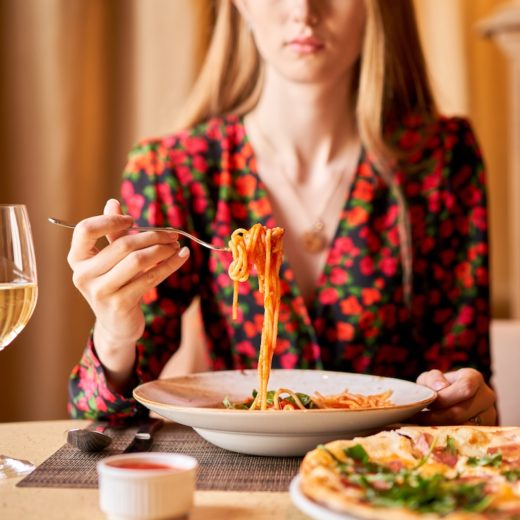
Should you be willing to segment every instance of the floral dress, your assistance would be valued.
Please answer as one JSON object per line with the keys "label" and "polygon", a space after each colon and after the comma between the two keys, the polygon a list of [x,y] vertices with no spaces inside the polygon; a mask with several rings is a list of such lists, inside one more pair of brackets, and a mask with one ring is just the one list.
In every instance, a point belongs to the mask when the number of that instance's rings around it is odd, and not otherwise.
{"label": "floral dress", "polygon": [[[393,173],[405,198],[409,214],[412,249],[412,284],[411,305],[405,302],[398,221],[399,207],[394,192],[385,184],[369,154],[362,153],[330,249],[311,304],[306,306],[295,282],[294,273],[285,259],[281,268],[281,303],[278,338],[273,359],[273,368],[321,369],[371,374],[414,380],[421,372],[434,368],[445,371],[465,366],[478,369],[490,380],[488,256],[485,174],[478,145],[467,120],[441,117],[431,124],[410,116],[406,122],[392,129],[392,137],[402,156]],[[241,117],[229,116],[212,120],[166,138],[144,140],[131,151],[122,184],[122,201],[138,225],[176,226],[218,246],[225,246],[235,228],[248,228],[258,222],[269,227],[276,226],[266,188],[258,174],[254,155]],[[145,297],[146,331],[137,345],[136,384],[158,378],[162,368],[179,347],[181,339],[181,316],[195,297],[199,297],[211,364],[214,370],[252,368],[256,367],[263,317],[263,299],[255,276],[240,286],[238,320],[232,321],[233,285],[228,275],[231,254],[212,252],[190,241],[191,257],[185,265]],[[69,411],[73,418],[132,417],[145,411],[131,396],[118,394],[110,388],[90,337],[85,353],[71,374]]]}

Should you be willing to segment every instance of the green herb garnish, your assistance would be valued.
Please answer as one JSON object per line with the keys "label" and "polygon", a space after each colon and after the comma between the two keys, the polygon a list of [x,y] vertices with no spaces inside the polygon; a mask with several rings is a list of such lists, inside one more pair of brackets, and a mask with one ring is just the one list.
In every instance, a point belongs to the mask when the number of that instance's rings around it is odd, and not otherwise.
{"label": "green herb garnish", "polygon": [[495,453],[497,454],[482,456],[484,457],[469,457],[467,463],[471,466],[484,466],[499,467],[502,461],[502,453]]}
{"label": "green herb garnish", "polygon": [[501,473],[506,479],[507,481],[511,482],[515,482],[520,479],[520,468],[516,468],[516,469],[507,470]]}

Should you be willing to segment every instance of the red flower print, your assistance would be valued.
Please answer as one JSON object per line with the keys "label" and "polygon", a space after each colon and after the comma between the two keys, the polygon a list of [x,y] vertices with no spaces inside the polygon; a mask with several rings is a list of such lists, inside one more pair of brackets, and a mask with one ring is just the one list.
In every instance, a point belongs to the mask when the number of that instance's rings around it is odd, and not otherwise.
{"label": "red flower print", "polygon": [[485,208],[481,207],[476,207],[478,208],[474,208],[471,214],[471,223],[478,229],[484,231],[487,229],[487,213]]}
{"label": "red flower print", "polygon": [[260,217],[264,217],[270,213],[270,206],[269,202],[266,197],[262,199],[251,201],[249,205],[252,212]]}
{"label": "red flower print", "polygon": [[348,253],[352,251],[354,247],[353,244],[352,239],[349,237],[340,237],[336,240],[335,244],[335,247],[342,253]]}
{"label": "red flower print", "polygon": [[357,315],[362,311],[363,307],[359,303],[355,296],[352,295],[347,298],[341,301],[340,304],[341,312],[345,315]]}
{"label": "red flower print", "polygon": [[332,288],[326,288],[321,291],[319,298],[320,302],[324,305],[331,305],[335,304],[338,300],[338,293],[336,289]]}
{"label": "red flower print", "polygon": [[397,270],[397,267],[398,263],[396,258],[392,257],[385,257],[387,258],[382,258],[379,264],[379,266],[381,270],[385,275],[389,277],[394,276]]}
{"label": "red flower print", "polygon": [[245,321],[244,324],[244,329],[245,333],[248,338],[252,338],[261,332],[261,331],[256,328],[255,324],[250,321]]}
{"label": "red flower print", "polygon": [[257,354],[257,353],[251,342],[247,341],[243,341],[236,344],[236,351],[240,354],[244,355],[248,357],[255,358]]}
{"label": "red flower print", "polygon": [[340,285],[340,286],[346,283],[348,279],[348,275],[346,271],[340,268],[337,267],[333,269],[332,270],[330,274],[330,280],[332,284],[336,285]]}
{"label": "red flower print", "polygon": [[296,353],[288,352],[280,357],[280,366],[285,369],[290,369],[294,368],[297,364],[298,360],[298,356]]}
{"label": "red flower print", "polygon": [[369,178],[369,179],[373,177],[373,172],[371,167],[369,163],[368,162],[364,162],[358,167],[359,175],[362,178]]}
{"label": "red flower print", "polygon": [[173,203],[173,199],[171,190],[168,184],[164,183],[158,183],[157,186],[157,190],[158,196],[162,203],[168,206],[172,205]]}
{"label": "red flower print", "polygon": [[230,172],[227,170],[220,172],[216,174],[216,181],[219,186],[223,187],[227,187],[231,186],[231,180],[232,178]]}
{"label": "red flower print", "polygon": [[374,191],[373,184],[361,178],[356,184],[354,190],[352,194],[352,198],[364,201],[368,201],[372,199]]}
{"label": "red flower print", "polygon": [[349,341],[353,339],[355,334],[355,329],[352,324],[348,323],[339,322],[337,325],[337,334],[338,340],[343,341]]}
{"label": "red flower print", "polygon": [[193,168],[198,171],[200,172],[204,172],[207,170],[207,166],[206,161],[203,156],[197,155],[193,157]]}
{"label": "red flower print", "polygon": [[244,170],[246,167],[246,160],[243,154],[233,154],[230,160],[231,165],[237,170]]}
{"label": "red flower print", "polygon": [[374,270],[374,263],[372,258],[367,256],[367,257],[362,258],[360,262],[360,269],[361,273],[365,276],[370,276],[373,274]]}
{"label": "red flower print", "polygon": [[99,396],[96,396],[95,399],[96,405],[96,409],[102,412],[106,412],[107,410],[106,402]]}
{"label": "red flower print", "polygon": [[234,220],[242,221],[246,219],[248,215],[247,205],[246,207],[243,203],[235,202],[231,202],[230,207],[230,211],[232,216]]}
{"label": "red flower print", "polygon": [[208,203],[206,198],[199,197],[199,198],[194,199],[193,204],[193,208],[196,213],[201,214],[205,213],[206,210],[208,206]]}
{"label": "red flower print", "polygon": [[189,146],[188,147],[191,153],[196,154],[200,154],[205,153],[208,149],[208,143],[207,139],[200,137],[192,137],[189,142]]}
{"label": "red flower print", "polygon": [[164,226],[164,217],[161,208],[160,203],[156,201],[149,204],[148,211],[148,221],[150,225],[157,226]]}
{"label": "red flower print", "polygon": [[409,131],[404,132],[399,141],[400,146],[404,149],[409,149],[414,147],[418,145],[421,139],[420,133],[409,130]]}
{"label": "red flower print", "polygon": [[282,354],[288,350],[290,349],[291,343],[289,340],[281,338],[277,338],[276,346],[275,347],[274,351],[276,355],[278,355]]}
{"label": "red flower print", "polygon": [[460,310],[459,315],[459,322],[464,325],[468,325],[473,322],[475,313],[474,309],[470,306],[466,305]]}
{"label": "red flower print", "polygon": [[142,213],[142,210],[145,204],[145,197],[140,194],[136,194],[132,185],[129,181],[123,181],[121,191],[122,197],[127,207],[129,214],[136,219],[139,218]]}
{"label": "red flower print", "polygon": [[145,304],[149,304],[157,300],[158,297],[157,290],[155,287],[145,293],[142,298],[142,302]]}
{"label": "red flower print", "polygon": [[455,268],[455,275],[457,279],[464,287],[469,288],[473,286],[474,282],[474,278],[472,272],[471,266],[469,262],[460,262]]}
{"label": "red flower print", "polygon": [[440,194],[438,191],[434,191],[436,192],[431,193],[428,198],[428,208],[430,212],[434,213],[438,213],[440,209],[440,205],[441,199]]}
{"label": "red flower print", "polygon": [[246,174],[242,175],[236,179],[235,184],[237,192],[240,195],[248,198],[252,197],[255,192],[257,183],[255,177],[252,175]]}
{"label": "red flower print", "polygon": [[179,182],[183,185],[188,185],[192,183],[193,179],[193,177],[192,172],[188,166],[179,165],[176,169],[177,176],[179,180]]}
{"label": "red flower print", "polygon": [[350,227],[354,227],[364,223],[368,220],[368,214],[366,210],[360,206],[356,206],[351,210],[347,213],[347,221]]}
{"label": "red flower print", "polygon": [[369,306],[374,304],[381,300],[381,294],[379,290],[371,288],[366,288],[362,290],[362,300],[364,304],[364,305]]}
{"label": "red flower print", "polygon": [[475,272],[476,283],[483,286],[488,284],[489,282],[489,275],[487,269],[486,269],[482,267],[478,267]]}

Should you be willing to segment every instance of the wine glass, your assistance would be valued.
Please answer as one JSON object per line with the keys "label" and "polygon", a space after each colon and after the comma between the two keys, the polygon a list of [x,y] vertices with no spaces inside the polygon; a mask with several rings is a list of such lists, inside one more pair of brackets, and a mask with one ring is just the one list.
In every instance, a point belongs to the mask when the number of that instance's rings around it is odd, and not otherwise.
{"label": "wine glass", "polygon": [[[37,298],[37,280],[35,256],[28,213],[25,205],[14,205],[0,204],[0,351],[10,344],[26,325],[34,310]],[[4,478],[26,474],[34,468],[32,464],[5,456],[0,454],[0,480]]]}

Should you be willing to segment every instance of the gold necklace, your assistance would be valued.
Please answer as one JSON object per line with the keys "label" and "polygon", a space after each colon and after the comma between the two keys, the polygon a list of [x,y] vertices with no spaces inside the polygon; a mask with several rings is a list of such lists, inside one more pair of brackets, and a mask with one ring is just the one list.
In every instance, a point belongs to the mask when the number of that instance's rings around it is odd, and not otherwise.
{"label": "gold necklace", "polygon": [[[317,254],[323,252],[327,247],[329,243],[326,233],[323,215],[337,191],[342,181],[344,181],[347,173],[354,173],[357,162],[357,160],[353,168],[349,165],[339,170],[336,178],[332,184],[330,191],[325,198],[321,208],[317,213],[317,217],[313,219],[312,225],[300,235],[299,240],[304,250],[309,253]],[[281,176],[290,189],[301,208],[306,215],[309,215],[309,207],[302,201],[297,188],[284,167],[280,163],[279,168]],[[277,153],[274,147],[271,143],[265,136],[257,122],[253,121],[253,128],[260,139],[265,148],[267,148],[272,156],[276,157]],[[353,175],[349,175],[348,181],[352,181]],[[249,120],[251,123],[251,116]]]}

